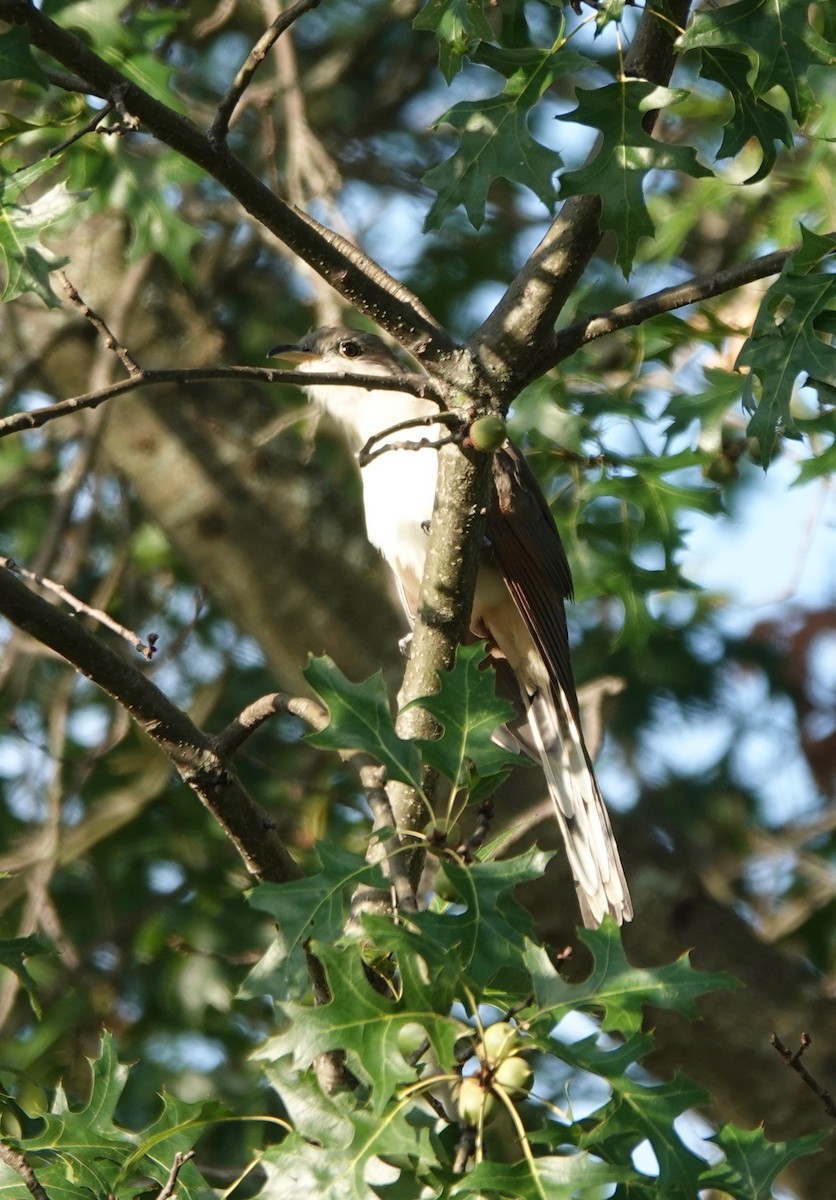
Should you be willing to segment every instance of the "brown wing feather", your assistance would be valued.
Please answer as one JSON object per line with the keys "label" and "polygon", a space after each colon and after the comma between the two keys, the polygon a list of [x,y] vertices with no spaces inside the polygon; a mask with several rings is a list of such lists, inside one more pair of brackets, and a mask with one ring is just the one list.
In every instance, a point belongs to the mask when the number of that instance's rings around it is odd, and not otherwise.
{"label": "brown wing feather", "polygon": [[497,565],[502,572],[517,607],[547,667],[555,689],[564,694],[574,716],[579,721],[579,708],[569,653],[569,640],[563,599],[572,598],[571,574],[563,545],[538,481],[519,450],[510,442],[495,454],[493,462],[494,486],[486,533]]}

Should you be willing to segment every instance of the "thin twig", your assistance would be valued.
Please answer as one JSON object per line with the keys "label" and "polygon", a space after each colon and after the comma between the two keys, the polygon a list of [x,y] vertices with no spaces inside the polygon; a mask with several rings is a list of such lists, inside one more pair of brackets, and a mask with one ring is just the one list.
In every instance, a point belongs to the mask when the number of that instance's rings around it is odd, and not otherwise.
{"label": "thin twig", "polygon": [[170,1200],[174,1195],[174,1191],[179,1173],[183,1168],[195,1155],[195,1151],[191,1150],[187,1152],[176,1152],[167,1180],[154,1199],[155,1200]]}
{"label": "thin twig", "polygon": [[391,451],[416,451],[427,448],[434,449],[439,449],[445,445],[460,444],[460,437],[454,434],[437,439],[429,439],[423,438],[416,441],[399,441],[386,443],[374,451],[364,454],[362,458],[358,457],[359,465],[363,467],[382,455]]}
{"label": "thin twig", "polygon": [[168,384],[187,384],[217,380],[235,380],[271,384],[300,385],[306,387],[323,384],[356,387],[371,391],[385,386],[387,390],[409,393],[441,403],[439,387],[431,378],[419,375],[394,377],[389,380],[379,376],[341,375],[307,372],[302,379],[298,372],[245,366],[145,369],[141,373],[94,391],[33,410],[12,414],[0,421],[0,438],[25,430],[40,428],[52,421],[82,410],[93,409],[105,402],[141,387]]}
{"label": "thin twig", "polygon": [[196,39],[201,40],[214,33],[229,21],[234,12],[236,5],[236,0],[219,0],[214,10],[206,17],[194,25],[192,32]]}
{"label": "thin twig", "polygon": [[823,1087],[818,1082],[807,1070],[801,1061],[802,1056],[807,1048],[811,1045],[812,1037],[806,1032],[801,1033],[799,1048],[793,1053],[783,1042],[774,1031],[770,1038],[770,1042],[783,1058],[786,1064],[798,1074],[806,1085],[823,1103],[826,1113],[830,1116],[836,1118],[836,1104],[830,1092]]}
{"label": "thin twig", "polygon": [[[376,829],[391,828],[395,833],[395,851],[387,855],[382,864],[389,876],[400,910],[414,911],[416,907],[415,893],[409,878],[403,853],[406,849],[396,822],[385,786],[386,771],[377,760],[361,751],[352,749],[339,750],[339,757],[356,775],[362,787],[374,817]],[[316,731],[326,728],[330,720],[326,707],[310,698],[280,693],[271,693],[260,698],[249,705],[213,739],[213,748],[220,758],[224,759],[235,753],[249,736],[271,717],[283,712],[292,714]]]}
{"label": "thin twig", "polygon": [[[441,413],[405,420],[375,434],[368,439],[357,455],[359,466],[364,467],[376,458],[390,450],[436,448],[446,444],[459,443],[461,430],[465,423],[459,413],[441,412]],[[389,442],[372,450],[374,445],[393,434],[412,428],[428,427],[437,424],[446,425],[455,431],[451,436],[436,440],[422,439],[416,442]]]}
{"label": "thin twig", "polygon": [[216,115],[208,132],[208,137],[211,144],[217,148],[226,138],[234,110],[251,81],[254,74],[278,39],[300,16],[318,6],[321,0],[297,0],[297,3],[278,15],[253,47],[237,73],[233,82],[217,107]]}
{"label": "thin twig", "polygon": [[702,301],[735,289],[748,283],[779,273],[787,259],[800,248],[800,242],[767,255],[663,289],[648,296],[624,303],[606,313],[591,316],[573,324],[554,336],[550,353],[554,364],[563,360],[581,346],[609,333],[642,323],[651,318],[684,306]]}
{"label": "thin twig", "polygon": [[68,295],[69,302],[78,309],[99,335],[107,349],[114,353],[126,369],[131,377],[143,377],[144,372],[125,346],[116,339],[105,322],[84,300],[63,270],[59,270],[57,274]]}
{"label": "thin twig", "polygon": [[38,1180],[22,1153],[14,1149],[4,1141],[0,1141],[0,1159],[20,1176],[27,1189],[36,1200],[49,1200],[49,1196]]}
{"label": "thin twig", "polygon": [[108,101],[100,110],[96,111],[84,125],[74,133],[63,141],[49,150],[46,157],[50,158],[55,157],[86,135],[96,130],[101,121],[113,111],[114,105],[112,101]]}
{"label": "thin twig", "polygon": [[75,596],[58,582],[21,566],[10,558],[0,555],[0,565],[29,581],[36,584],[55,595],[77,613],[88,616],[108,628],[126,641],[138,652],[150,661],[157,648],[158,635],[154,633],[147,635],[147,642],[143,642],[135,632],[122,625],[102,610],[92,607]]}

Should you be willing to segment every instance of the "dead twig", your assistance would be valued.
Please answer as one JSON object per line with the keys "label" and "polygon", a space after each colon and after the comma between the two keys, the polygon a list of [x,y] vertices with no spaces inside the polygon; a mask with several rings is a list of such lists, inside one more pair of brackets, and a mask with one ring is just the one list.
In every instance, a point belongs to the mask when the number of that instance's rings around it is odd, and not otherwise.
{"label": "dead twig", "polygon": [[55,157],[89,133],[95,131],[101,122],[113,111],[115,106],[112,101],[107,101],[103,107],[94,113],[86,123],[78,130],[60,143],[49,150],[46,157],[50,158]]}
{"label": "dead twig", "polygon": [[779,1053],[787,1065],[798,1074],[806,1085],[822,1102],[826,1113],[836,1119],[836,1104],[830,1092],[823,1087],[810,1073],[801,1061],[802,1055],[811,1044],[812,1038],[808,1033],[802,1032],[799,1046],[796,1051],[791,1051],[782,1041],[774,1031],[770,1038],[770,1043]]}
{"label": "dead twig", "polygon": [[179,1173],[187,1163],[196,1155],[194,1149],[187,1152],[176,1152],[167,1180],[154,1199],[155,1200],[170,1200],[174,1195],[174,1191]]}
{"label": "dead twig", "polygon": [[254,74],[278,39],[300,16],[318,6],[321,0],[297,0],[297,3],[278,15],[251,50],[217,108],[216,114],[207,136],[213,147],[218,148],[224,143],[235,108],[249,85]]}
{"label": "dead twig", "polygon": [[55,595],[76,613],[88,616],[106,627],[129,643],[134,649],[150,661],[157,648],[159,634],[153,633],[148,634],[146,643],[133,631],[122,625],[103,611],[87,604],[72,594],[61,584],[36,572],[28,570],[6,556],[0,556],[0,564],[21,577],[39,586]]}
{"label": "dead twig", "polygon": [[[381,431],[369,438],[357,455],[359,465],[362,469],[375,459],[385,453],[394,450],[417,450],[425,448],[438,448],[447,444],[458,443],[465,423],[459,413],[441,412],[440,413],[406,420]],[[422,439],[415,441],[386,442],[372,449],[376,445],[393,434],[413,428],[425,428],[437,424],[445,425],[453,430],[450,436],[437,439]]]}
{"label": "dead twig", "polygon": [[107,349],[114,353],[132,377],[143,377],[144,372],[125,346],[116,339],[105,322],[83,299],[64,271],[57,271],[58,276],[67,293],[70,303],[78,309],[99,335]]}

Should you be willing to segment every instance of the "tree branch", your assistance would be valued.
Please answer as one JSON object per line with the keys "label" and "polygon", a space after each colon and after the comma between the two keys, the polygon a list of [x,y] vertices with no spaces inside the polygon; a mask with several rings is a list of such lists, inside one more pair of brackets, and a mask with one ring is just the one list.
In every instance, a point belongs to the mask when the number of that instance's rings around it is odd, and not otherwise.
{"label": "tree branch", "polygon": [[56,274],[67,292],[70,303],[79,310],[101,338],[106,348],[116,355],[120,362],[131,377],[142,377],[144,372],[125,346],[116,339],[103,319],[84,301],[69,278],[63,270],[59,270]]}
{"label": "tree branch", "polygon": [[[39,428],[54,420],[85,409],[94,409],[106,401],[143,387],[175,383],[188,384],[220,379],[246,381],[269,384],[300,384],[299,372],[244,366],[213,367],[148,369],[100,389],[33,410],[13,414],[0,420],[0,439],[18,432]],[[412,375],[382,380],[380,376],[338,375],[319,373],[306,373],[304,377],[305,386],[313,384],[336,384],[373,390],[384,385],[388,390],[408,392],[441,403],[441,395],[437,384],[428,376]]]}
{"label": "tree branch", "polygon": [[813,1040],[808,1033],[801,1033],[799,1048],[793,1052],[784,1044],[778,1034],[773,1032],[770,1038],[771,1045],[779,1052],[786,1064],[797,1073],[808,1088],[822,1101],[826,1113],[830,1116],[836,1118],[836,1104],[830,1092],[821,1085],[810,1073],[801,1061],[802,1056]]}
{"label": "tree branch", "polygon": [[250,872],[259,879],[282,883],[300,877],[302,873],[279,839],[272,818],[252,798],[214,748],[211,738],[198,728],[153,683],[83,628],[76,619],[34,594],[10,572],[0,568],[0,611],[9,621],[57,653],[119,703],[169,758],[182,779],[198,796],[236,846]]}
{"label": "tree branch", "polygon": [[183,1167],[195,1156],[195,1151],[191,1150],[187,1152],[176,1151],[167,1180],[153,1200],[173,1200],[178,1177]]}
{"label": "tree branch", "polygon": [[800,242],[788,247],[734,266],[672,286],[638,299],[627,302],[603,314],[593,315],[575,323],[555,335],[548,353],[552,360],[550,367],[565,359],[581,346],[609,333],[640,324],[647,320],[675,309],[720,295],[754,281],[779,273],[787,259],[800,248]]}
{"label": "tree branch", "polygon": [[358,306],[411,352],[430,361],[445,359],[455,348],[454,342],[419,299],[347,240],[274,195],[224,143],[216,144],[191,121],[159,102],[94,53],[82,40],[59,26],[27,0],[0,0],[0,19],[26,27],[31,43],[84,81],[83,91],[109,99],[140,120],[144,129],[208,173],[241,203],[244,209],[309,264],[349,302]]}
{"label": "tree branch", "polygon": [[0,566],[50,591],[77,613],[85,615],[104,625],[124,640],[150,661],[157,648],[158,634],[149,634],[146,643],[134,632],[113,619],[109,614],[82,601],[59,583],[35,571],[27,570],[7,556],[0,555]]}
{"label": "tree branch", "polygon": [[[486,372],[509,400],[551,365],[548,349],[552,346],[554,325],[559,314],[599,245],[601,201],[595,194],[567,198],[542,241],[513,280],[497,306],[467,344]],[[649,7],[645,9],[623,66],[625,75],[638,76],[659,84],[668,84],[675,60],[674,41],[686,20],[691,0],[670,0],[665,15]]]}
{"label": "tree branch", "polygon": [[23,1154],[12,1147],[5,1141],[0,1141],[0,1159],[19,1175],[27,1189],[36,1200],[50,1200],[49,1196],[38,1180]]}
{"label": "tree branch", "polygon": [[220,145],[226,137],[234,110],[250,83],[256,71],[280,36],[301,16],[319,5],[322,0],[298,0],[295,4],[278,15],[253,47],[236,75],[232,84],[218,105],[216,115],[208,133],[209,140],[216,146]]}
{"label": "tree branch", "polygon": [[[407,868],[407,853],[410,848],[404,844],[385,787],[385,770],[376,759],[360,751],[347,749],[339,751],[339,757],[357,776],[373,814],[375,830],[390,829],[394,832],[394,849],[381,856],[381,865],[390,879],[400,908],[405,911],[415,911],[416,899]],[[330,719],[326,708],[316,700],[282,693],[273,693],[261,697],[248,706],[223,730],[213,740],[213,745],[220,758],[230,757],[258,727],[275,714],[286,712],[298,717],[316,731],[326,728]]]}

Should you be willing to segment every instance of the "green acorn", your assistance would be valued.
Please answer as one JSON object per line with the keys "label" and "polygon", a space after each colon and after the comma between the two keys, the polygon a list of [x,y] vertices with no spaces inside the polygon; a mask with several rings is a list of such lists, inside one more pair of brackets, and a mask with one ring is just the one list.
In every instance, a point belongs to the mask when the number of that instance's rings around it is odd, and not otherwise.
{"label": "green acorn", "polygon": [[492,413],[475,419],[470,426],[468,434],[470,442],[476,450],[486,453],[492,453],[499,449],[507,439],[507,427],[504,419],[499,413]]}

